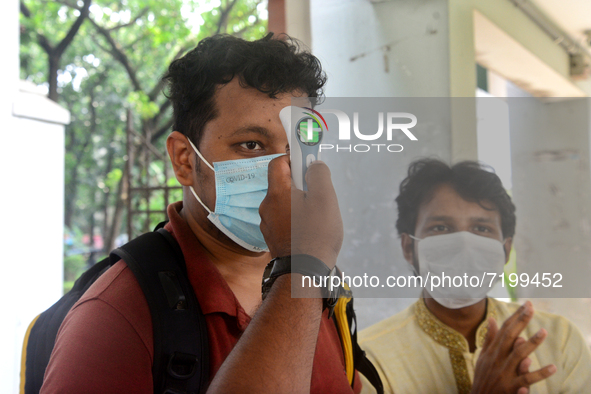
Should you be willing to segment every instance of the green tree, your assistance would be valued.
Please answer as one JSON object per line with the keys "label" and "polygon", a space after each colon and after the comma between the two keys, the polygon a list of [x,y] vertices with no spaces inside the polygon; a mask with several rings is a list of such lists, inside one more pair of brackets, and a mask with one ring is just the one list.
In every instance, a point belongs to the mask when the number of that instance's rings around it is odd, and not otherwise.
{"label": "green tree", "polygon": [[[169,63],[197,44],[200,39],[218,32],[232,34],[248,39],[261,38],[266,32],[265,4],[260,0],[225,0],[208,2],[188,0],[71,0],[41,1],[21,0],[21,77],[48,87],[48,96],[70,110],[72,121],[66,128],[66,163],[65,224],[72,234],[86,234],[88,250],[100,253],[99,246],[94,244],[94,234],[104,240],[103,253],[109,250],[124,227],[126,200],[130,196],[127,185],[126,160],[132,159],[131,176],[142,185],[163,185],[164,162],[155,159],[149,167],[142,165],[149,151],[140,141],[148,142],[164,154],[164,138],[172,124],[170,102],[164,97],[161,77]],[[136,130],[137,136],[132,138],[131,155],[127,157],[126,128]],[[149,209],[163,209],[164,197],[160,195],[150,199]],[[139,196],[133,203],[137,209],[148,208],[148,200]],[[142,223],[136,223],[136,228],[141,228]]]}
{"label": "green tree", "polygon": [[[39,3],[31,3],[35,8],[30,8],[22,0],[20,3],[21,14],[26,18],[24,24],[26,34],[23,38],[27,42],[35,39],[37,43],[46,53],[48,66],[47,71],[47,79],[49,87],[48,97],[54,101],[58,102],[57,82],[58,72],[62,58],[66,50],[73,41],[80,28],[88,16],[91,0],[84,0],[83,5],[74,10],[65,11],[65,15],[60,13],[63,9],[58,2],[51,2],[43,4]],[[48,25],[45,29],[39,29],[38,26],[46,18],[56,13],[60,14],[56,22]],[[56,37],[63,37],[57,42],[52,43]],[[61,34],[65,26],[67,26],[65,34]],[[73,15],[75,19],[71,21]]]}

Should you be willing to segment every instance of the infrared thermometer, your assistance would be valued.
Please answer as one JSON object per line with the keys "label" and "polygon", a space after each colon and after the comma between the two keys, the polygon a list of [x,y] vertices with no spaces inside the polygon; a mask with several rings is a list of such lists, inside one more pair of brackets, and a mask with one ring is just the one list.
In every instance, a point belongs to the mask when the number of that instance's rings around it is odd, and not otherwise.
{"label": "infrared thermometer", "polygon": [[301,190],[307,191],[307,187],[305,177],[307,169],[312,162],[320,159],[320,146],[326,127],[324,120],[318,112],[310,108],[291,106],[287,106],[281,110],[279,115],[283,126],[286,132],[288,141],[290,148],[291,172],[295,187]]}

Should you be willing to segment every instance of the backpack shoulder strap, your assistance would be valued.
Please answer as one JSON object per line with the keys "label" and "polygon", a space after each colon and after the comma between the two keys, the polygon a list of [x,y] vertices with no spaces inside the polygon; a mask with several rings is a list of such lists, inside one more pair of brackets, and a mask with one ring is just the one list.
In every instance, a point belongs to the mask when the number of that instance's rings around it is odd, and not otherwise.
{"label": "backpack shoulder strap", "polygon": [[373,385],[376,390],[377,394],[384,394],[383,384],[379,375],[375,367],[360,347],[357,340],[357,328],[356,317],[353,305],[354,300],[351,291],[345,283],[341,290],[341,294],[336,306],[334,316],[341,341],[345,360],[346,373],[350,383],[353,387],[355,376],[354,371],[356,370],[365,376],[369,382]]}
{"label": "backpack shoulder strap", "polygon": [[[376,390],[377,394],[384,394],[384,388],[379,374],[372,362],[368,359],[366,354],[359,345],[357,339],[357,331],[355,326],[354,332],[352,335],[354,362],[356,370],[364,375],[367,379],[374,387]],[[350,303],[353,317],[356,326],[356,318],[353,309],[353,302]]]}
{"label": "backpack shoulder strap", "polygon": [[373,364],[367,357],[365,353],[359,346],[356,339],[354,342],[355,346],[354,352],[358,354],[357,355],[355,366],[358,372],[364,375],[367,379],[374,387],[376,390],[377,394],[384,394],[383,384],[380,377],[378,372]]}
{"label": "backpack shoulder strap", "polygon": [[200,393],[205,391],[209,380],[209,349],[205,319],[187,276],[183,255],[178,244],[168,231],[161,228],[154,232],[144,234],[112,252],[110,256],[111,260],[123,259],[134,274],[140,285],[148,303],[152,318],[154,345],[153,376],[155,393]]}
{"label": "backpack shoulder strap", "polygon": [[105,258],[93,266],[78,278],[71,290],[62,297],[49,308],[36,317],[29,327],[23,345],[21,364],[21,393],[32,394],[39,393],[42,385],[44,376],[55,342],[58,331],[64,319],[69,311],[85,292],[111,265],[111,260]]}

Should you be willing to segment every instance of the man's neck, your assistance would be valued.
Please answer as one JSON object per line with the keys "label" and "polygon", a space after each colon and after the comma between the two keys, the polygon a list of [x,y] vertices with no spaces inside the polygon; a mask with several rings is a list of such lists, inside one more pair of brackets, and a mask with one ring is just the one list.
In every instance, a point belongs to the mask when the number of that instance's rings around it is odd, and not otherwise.
{"label": "man's neck", "polygon": [[210,224],[207,218],[201,218],[208,222],[201,224],[183,208],[178,214],[185,220],[203,247],[208,258],[218,269],[225,280],[248,315],[253,316],[261,301],[261,283],[265,267],[271,258],[269,253],[258,253],[248,251],[233,242],[216,228],[207,228]]}
{"label": "man's neck", "polygon": [[487,303],[486,298],[473,305],[467,307],[456,309],[446,308],[433,299],[428,296],[424,298],[425,304],[431,313],[439,320],[465,337],[468,342],[470,352],[474,352],[476,348],[476,334],[479,326],[486,317]]}

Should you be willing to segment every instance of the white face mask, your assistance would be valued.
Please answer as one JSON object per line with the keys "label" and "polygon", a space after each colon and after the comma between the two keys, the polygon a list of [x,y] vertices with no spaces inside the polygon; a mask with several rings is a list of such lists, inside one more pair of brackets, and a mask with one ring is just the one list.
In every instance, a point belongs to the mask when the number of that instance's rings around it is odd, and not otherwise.
{"label": "white face mask", "polygon": [[[488,293],[500,278],[499,275],[503,272],[505,261],[504,243],[494,239],[467,232],[457,232],[448,234],[427,237],[420,240],[410,234],[410,237],[418,241],[418,259],[420,273],[424,280],[427,276],[450,277],[452,282],[450,287],[450,280],[445,279],[445,286],[434,287],[431,290],[431,278],[425,286],[426,291],[442,306],[452,309],[458,309],[472,305],[485,298]],[[476,275],[481,283],[484,274],[484,281],[481,286],[470,287],[470,278]],[[457,276],[462,278],[461,286],[457,287],[453,285],[453,278]],[[496,273],[494,280],[490,273]],[[467,274],[467,281],[463,278]],[[457,278],[455,284],[460,283]],[[476,284],[475,278],[472,283]]]}

